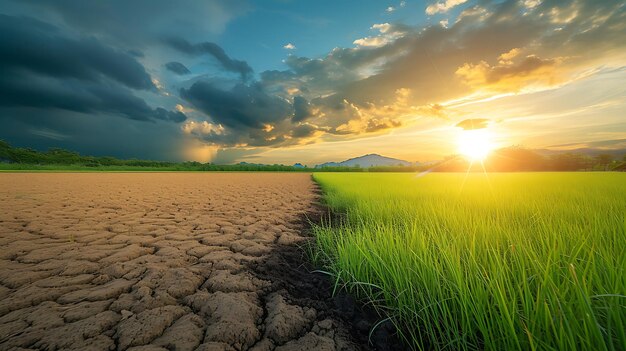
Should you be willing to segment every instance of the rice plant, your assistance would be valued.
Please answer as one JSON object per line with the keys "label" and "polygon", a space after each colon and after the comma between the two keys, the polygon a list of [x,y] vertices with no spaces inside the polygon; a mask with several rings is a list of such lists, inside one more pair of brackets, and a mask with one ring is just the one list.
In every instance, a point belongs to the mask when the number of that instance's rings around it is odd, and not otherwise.
{"label": "rice plant", "polygon": [[604,173],[429,174],[423,177],[407,174],[317,174],[313,176],[323,189],[325,202],[331,210],[344,216],[335,216],[315,228],[317,247],[316,256],[345,287],[384,310],[410,345],[416,349],[469,350],[626,350],[626,174]]}

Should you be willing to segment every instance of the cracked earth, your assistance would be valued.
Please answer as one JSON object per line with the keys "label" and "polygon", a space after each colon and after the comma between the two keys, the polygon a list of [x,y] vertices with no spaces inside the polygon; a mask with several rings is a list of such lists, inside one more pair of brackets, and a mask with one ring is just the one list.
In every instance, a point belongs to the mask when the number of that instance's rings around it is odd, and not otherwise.
{"label": "cracked earth", "polygon": [[82,173],[45,174],[0,174],[0,349],[5,350],[226,350],[356,350],[366,348],[343,319],[334,311],[338,305],[351,306],[329,300],[327,278],[308,274],[297,261],[305,261],[298,246],[308,239],[303,234],[303,216],[314,207],[316,189],[308,174],[196,173]]}

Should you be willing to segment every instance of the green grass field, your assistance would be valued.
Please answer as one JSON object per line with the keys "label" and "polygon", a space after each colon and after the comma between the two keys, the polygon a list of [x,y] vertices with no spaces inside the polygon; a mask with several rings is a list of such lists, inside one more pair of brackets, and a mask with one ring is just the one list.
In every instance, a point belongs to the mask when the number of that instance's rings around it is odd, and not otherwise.
{"label": "green grass field", "polygon": [[314,178],[322,187],[327,205],[336,213],[344,214],[315,228],[317,243],[316,259],[346,287],[385,311],[411,345],[418,349],[474,350],[625,350],[626,344],[626,173],[532,173],[488,174],[430,174],[420,177],[414,174],[314,174]]}

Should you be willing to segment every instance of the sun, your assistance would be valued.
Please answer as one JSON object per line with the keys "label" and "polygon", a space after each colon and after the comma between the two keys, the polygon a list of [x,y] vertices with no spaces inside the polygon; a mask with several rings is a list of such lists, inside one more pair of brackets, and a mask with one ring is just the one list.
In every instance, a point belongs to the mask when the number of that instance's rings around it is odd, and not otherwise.
{"label": "sun", "polygon": [[491,140],[491,136],[489,132],[485,127],[484,129],[462,130],[458,137],[458,149],[461,154],[473,161],[483,161],[493,148],[493,144]]}

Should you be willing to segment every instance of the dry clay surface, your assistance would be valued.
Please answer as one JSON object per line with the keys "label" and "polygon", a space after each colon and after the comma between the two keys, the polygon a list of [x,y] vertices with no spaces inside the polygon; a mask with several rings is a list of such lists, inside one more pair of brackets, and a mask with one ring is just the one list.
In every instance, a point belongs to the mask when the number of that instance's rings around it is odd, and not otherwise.
{"label": "dry clay surface", "polygon": [[59,173],[0,174],[0,350],[44,349],[49,350],[277,350],[358,350],[342,323],[311,307],[299,305],[284,286],[253,273],[250,267],[260,267],[276,247],[294,245],[305,239],[301,234],[301,217],[315,200],[314,186],[308,174],[194,173]]}

